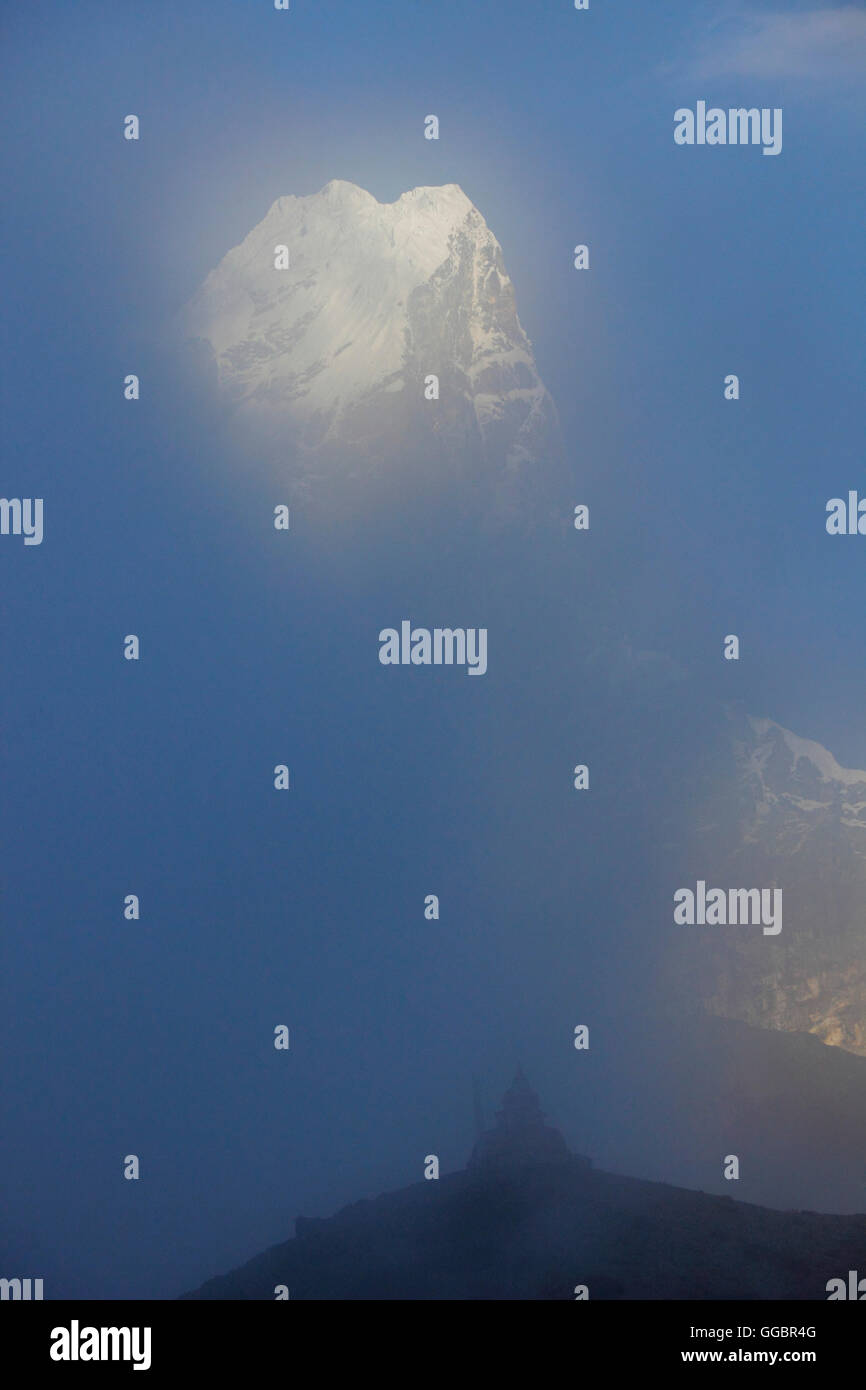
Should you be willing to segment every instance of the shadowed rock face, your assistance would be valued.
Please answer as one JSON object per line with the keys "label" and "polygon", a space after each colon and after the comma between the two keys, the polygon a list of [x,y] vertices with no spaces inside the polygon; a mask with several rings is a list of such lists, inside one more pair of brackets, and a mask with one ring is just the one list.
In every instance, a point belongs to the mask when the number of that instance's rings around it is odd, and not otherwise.
{"label": "shadowed rock face", "polygon": [[[452,509],[473,506],[499,518],[518,520],[537,505],[538,492],[555,486],[562,459],[556,410],[538,375],[530,343],[520,325],[500,246],[476,208],[456,185],[413,189],[391,204],[382,204],[353,184],[335,180],[314,196],[279,198],[259,225],[210,274],[181,317],[181,330],[210,360],[222,400],[230,406],[239,441],[269,453],[282,476],[295,482],[300,498],[372,482],[377,505],[390,506],[415,492],[442,497]],[[275,247],[287,248],[289,268],[275,269]],[[426,399],[431,375],[438,377],[438,399]]]}

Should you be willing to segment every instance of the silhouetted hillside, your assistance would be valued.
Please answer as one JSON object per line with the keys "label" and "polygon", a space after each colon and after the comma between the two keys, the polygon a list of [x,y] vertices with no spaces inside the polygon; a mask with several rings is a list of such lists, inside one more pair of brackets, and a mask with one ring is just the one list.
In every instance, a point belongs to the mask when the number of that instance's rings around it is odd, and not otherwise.
{"label": "silhouetted hillside", "polygon": [[573,1299],[576,1284],[586,1284],[590,1299],[825,1299],[827,1279],[847,1276],[849,1269],[866,1270],[866,1216],[848,1217],[777,1211],[663,1185],[570,1166],[481,1180],[465,1171],[350,1206],[328,1220],[299,1220],[296,1238],[275,1246],[237,1270],[209,1281],[187,1298],[223,1300],[274,1299],[276,1285],[287,1285],[290,1299],[453,1300]]}
{"label": "silhouetted hillside", "polygon": [[557,1132],[545,1124],[538,1104],[522,1073],[518,1073],[492,1129],[480,1137],[466,1170],[351,1205],[329,1219],[298,1219],[295,1238],[276,1246],[228,1275],[211,1280],[186,1298],[224,1300],[274,1300],[278,1286],[287,1287],[289,1299],[396,1300],[521,1300],[574,1299],[577,1286],[585,1285],[590,1299],[670,1299],[825,1300],[827,1281],[866,1267],[866,1215],[844,1216],[774,1210],[704,1193],[596,1171],[586,1159],[569,1153]]}

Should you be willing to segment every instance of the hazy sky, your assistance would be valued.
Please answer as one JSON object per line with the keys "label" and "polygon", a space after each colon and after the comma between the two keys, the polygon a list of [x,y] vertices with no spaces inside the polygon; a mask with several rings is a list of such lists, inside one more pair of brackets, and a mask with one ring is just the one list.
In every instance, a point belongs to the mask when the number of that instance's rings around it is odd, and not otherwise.
{"label": "hazy sky", "polygon": [[[499,239],[541,375],[558,404],[574,473],[574,500],[592,504],[591,562],[618,592],[622,631],[636,646],[662,650],[720,693],[827,745],[844,765],[866,767],[863,539],[826,536],[826,499],[866,487],[857,406],[862,391],[863,7],[594,0],[585,14],[564,0],[379,4],[294,0],[287,14],[263,0],[45,3],[3,7],[6,296],[1,384],[4,495],[45,498],[45,542],[36,548],[4,536],[3,1042],[3,1218],[28,1273],[74,1294],[171,1296],[289,1234],[293,1218],[418,1179],[426,1152],[458,1167],[471,1141],[470,1080],[480,1073],[492,1104],[519,1055],[540,1086],[568,1057],[569,1009],[587,960],[608,956],[607,926],[595,914],[578,950],[562,909],[578,893],[580,853],[595,836],[597,887],[617,860],[598,825],[578,823],[563,790],[560,842],[532,828],[559,748],[550,735],[537,762],[514,751],[544,719],[543,679],[511,710],[503,668],[482,680],[396,691],[369,662],[372,632],[402,617],[400,586],[373,585],[348,613],[339,586],[307,571],[303,546],[278,553],[259,539],[260,496],[213,462],[214,440],[194,417],[167,419],[154,399],[166,326],[209,271],[281,195],[314,193],[333,177],[352,180],[387,202],[416,185],[459,182]],[[674,145],[674,110],[696,104],[783,108],[783,153]],[[537,834],[551,874],[547,905],[511,851]],[[439,935],[425,930],[418,904],[432,890],[450,904]],[[290,762],[298,792],[275,809],[268,770]],[[573,1142],[581,1124],[562,1092],[543,1096]],[[144,398],[131,412],[118,389],[126,372],[141,371]],[[744,657],[733,672],[719,658],[724,633],[740,633]],[[124,893],[140,893],[144,919],[132,928],[120,911]],[[121,660],[124,633],[142,633],[143,661]],[[141,1154],[142,1181],[122,1181],[123,1154]],[[293,1029],[288,1057],[270,1046],[277,1022]],[[576,582],[574,609],[591,629],[591,601]],[[726,373],[740,375],[741,401],[723,401]],[[590,245],[590,271],[572,269],[575,243]],[[127,113],[140,115],[141,141],[121,138]],[[440,116],[439,142],[422,138],[427,113]],[[611,1119],[607,1155],[615,1158],[620,1120]]]}

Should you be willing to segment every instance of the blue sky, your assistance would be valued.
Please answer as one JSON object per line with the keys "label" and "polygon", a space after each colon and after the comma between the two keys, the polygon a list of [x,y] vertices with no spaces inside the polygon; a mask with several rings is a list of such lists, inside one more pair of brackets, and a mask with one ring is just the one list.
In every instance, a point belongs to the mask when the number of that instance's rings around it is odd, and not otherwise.
{"label": "blue sky", "polygon": [[[7,152],[8,228],[15,256],[7,392],[30,387],[35,362],[64,390],[73,360],[104,351],[107,363],[158,333],[212,265],[250,229],[279,194],[313,192],[333,177],[348,177],[388,201],[416,183],[460,182],[501,240],[525,327],[570,433],[576,470],[618,527],[646,515],[636,547],[675,546],[692,572],[710,569],[712,592],[730,588],[730,625],[749,623],[755,569],[772,615],[758,642],[806,643],[823,664],[825,636],[853,681],[861,656],[835,595],[856,586],[860,564],[852,547],[829,550],[819,522],[827,497],[856,485],[858,316],[863,189],[855,131],[862,119],[863,7],[621,4],[578,13],[566,4],[408,4],[390,8],[298,3],[286,14],[260,4],[35,5],[6,19],[14,72],[5,99],[21,139]],[[700,98],[726,105],[783,106],[784,156],[770,161],[747,149],[677,149],[672,140],[673,110]],[[787,602],[791,534],[812,561],[812,580],[798,603]],[[724,411],[717,383],[729,369],[742,375],[743,401],[707,430],[707,409]],[[866,737],[834,712],[842,757],[866,759]],[[133,109],[143,118],[143,140],[132,148],[118,137],[118,117]],[[32,440],[12,419],[11,459],[32,466]],[[705,543],[724,534],[749,557],[750,576],[738,557],[725,575],[725,550]],[[574,274],[569,249],[579,240],[592,246],[592,274]],[[426,112],[441,116],[440,142],[419,138]],[[809,716],[791,703],[790,720]],[[768,684],[767,701],[785,694]]]}
{"label": "blue sky", "polygon": [[[251,552],[258,499],[210,463],[208,437],[184,420],[170,434],[148,397],[168,323],[206,274],[282,194],[313,193],[334,177],[352,180],[388,202],[415,185],[459,182],[499,238],[541,373],[561,412],[578,500],[593,506],[592,562],[619,587],[622,631],[807,737],[823,741],[843,764],[866,767],[863,539],[830,540],[823,529],[826,499],[865,485],[861,429],[864,7],[593,0],[586,14],[565,3],[294,3],[286,15],[263,1],[32,4],[5,13],[4,162],[7,310],[3,341],[3,493],[45,498],[45,543],[29,550],[4,537],[7,760],[3,879],[7,1038],[23,1055],[5,1117],[22,1133],[6,1190],[23,1249],[50,1243],[67,1288],[172,1293],[277,1239],[300,1208],[314,1212],[414,1177],[414,1158],[447,1123],[456,1164],[469,1121],[443,1118],[473,1067],[504,1081],[513,1043],[542,1068],[552,1032],[539,964],[528,999],[519,1000],[519,939],[480,1004],[476,982],[489,968],[472,833],[491,819],[471,770],[485,720],[464,689],[392,758],[375,682],[346,702],[366,641],[342,616],[339,591],[304,574],[303,560]],[[675,147],[673,111],[696,103],[784,108],[784,152]],[[456,958],[397,934],[392,920],[443,860],[462,926]],[[275,832],[255,776],[288,741],[312,791],[289,809],[289,841]],[[275,1092],[269,1056],[250,1053],[249,1038],[284,1011],[310,1049],[290,1088]],[[118,936],[113,905],[140,884],[154,935]],[[142,1146],[159,1172],[157,1188],[115,1183],[119,1154]],[[298,650],[327,670],[340,635],[344,682],[306,684]],[[149,664],[135,673],[118,660],[119,635],[143,627]],[[116,383],[143,363],[142,413],[132,425]],[[745,657],[733,673],[719,659],[723,633],[740,633]],[[432,774],[419,794],[417,775],[440,764],[457,776],[458,802]],[[121,139],[127,112],[141,116],[140,143]],[[590,245],[591,271],[573,271],[574,243]],[[382,590],[366,600],[370,628],[381,626]],[[742,379],[738,404],[721,397],[728,371]],[[426,114],[440,116],[440,141],[422,139]],[[322,846],[340,845],[339,874]],[[384,787],[371,817],[368,785]]]}

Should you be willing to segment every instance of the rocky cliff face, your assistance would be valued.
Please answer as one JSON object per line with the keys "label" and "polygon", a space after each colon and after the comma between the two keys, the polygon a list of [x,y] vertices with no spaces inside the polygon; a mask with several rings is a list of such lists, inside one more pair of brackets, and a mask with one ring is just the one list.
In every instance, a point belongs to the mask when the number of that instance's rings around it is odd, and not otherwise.
{"label": "rocky cliff face", "polygon": [[353,184],[334,180],[314,196],[278,198],[260,224],[212,270],[181,318],[184,335],[199,342],[212,364],[220,392],[247,438],[259,449],[269,449],[282,472],[308,490],[354,479],[427,480],[444,493],[458,485],[481,505],[504,515],[520,513],[548,477],[560,450],[556,410],[538,375],[530,343],[520,324],[501,248],[477,209],[457,185],[414,189],[387,205]]}
{"label": "rocky cliff face", "polygon": [[690,943],[692,957],[703,956],[698,993],[709,1011],[768,1029],[812,1033],[826,1043],[866,1056],[866,772],[843,768],[821,744],[801,738],[769,720],[728,713],[724,737],[725,750],[707,799],[703,826],[696,830],[690,852],[691,867],[720,886],[778,887],[783,890],[784,926],[777,938],[737,927],[703,929],[711,935]]}

